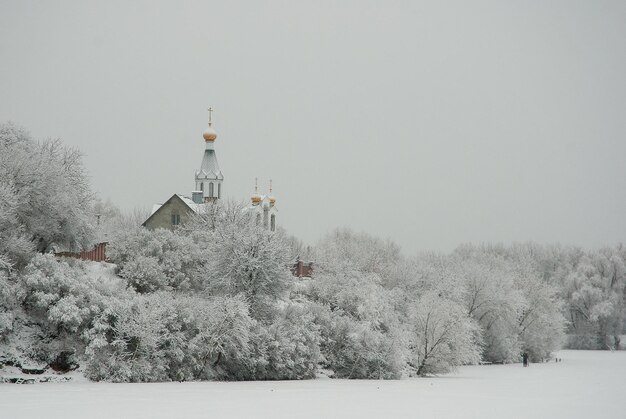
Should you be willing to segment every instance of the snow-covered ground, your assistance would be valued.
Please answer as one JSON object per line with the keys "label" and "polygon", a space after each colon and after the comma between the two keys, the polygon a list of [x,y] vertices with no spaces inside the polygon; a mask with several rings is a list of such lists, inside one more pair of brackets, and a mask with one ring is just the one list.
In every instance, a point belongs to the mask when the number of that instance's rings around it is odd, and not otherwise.
{"label": "snow-covered ground", "polygon": [[560,363],[531,364],[527,369],[518,364],[463,367],[454,374],[433,378],[390,381],[366,381],[321,379],[305,381],[275,382],[213,382],[191,383],[124,384],[80,382],[42,383],[31,385],[0,384],[0,417],[7,418],[276,418],[332,418],[336,417],[359,418],[551,418],[626,418],[626,409],[623,399],[626,389],[626,352],[562,351],[558,355],[564,360]]}

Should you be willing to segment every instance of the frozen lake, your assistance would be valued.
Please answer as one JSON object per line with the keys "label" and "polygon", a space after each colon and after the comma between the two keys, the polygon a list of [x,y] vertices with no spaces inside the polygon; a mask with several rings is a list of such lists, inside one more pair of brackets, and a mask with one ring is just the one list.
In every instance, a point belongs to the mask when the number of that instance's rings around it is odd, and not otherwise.
{"label": "frozen lake", "polygon": [[626,352],[574,351],[560,351],[561,363],[532,364],[528,369],[518,364],[462,367],[454,374],[433,378],[391,381],[319,380],[280,382],[231,382],[120,384],[83,382],[45,383],[30,385],[0,384],[0,418],[168,418],[332,418],[336,417],[375,418],[551,418],[625,418],[626,414],[623,398],[626,393]]}

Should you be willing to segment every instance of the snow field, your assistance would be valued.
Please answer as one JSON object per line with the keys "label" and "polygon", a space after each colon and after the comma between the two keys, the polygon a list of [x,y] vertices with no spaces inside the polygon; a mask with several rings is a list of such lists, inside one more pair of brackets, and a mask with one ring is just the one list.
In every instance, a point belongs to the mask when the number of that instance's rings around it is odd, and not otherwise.
{"label": "snow field", "polygon": [[455,373],[438,377],[389,381],[320,379],[304,381],[242,382],[211,382],[123,384],[84,382],[52,383],[29,385],[0,384],[0,418],[11,418],[279,418],[503,418],[582,418],[625,418],[626,414],[622,399],[626,386],[626,352],[578,351],[561,351],[558,355],[564,361],[532,365],[524,369],[521,364],[474,366],[462,367]]}

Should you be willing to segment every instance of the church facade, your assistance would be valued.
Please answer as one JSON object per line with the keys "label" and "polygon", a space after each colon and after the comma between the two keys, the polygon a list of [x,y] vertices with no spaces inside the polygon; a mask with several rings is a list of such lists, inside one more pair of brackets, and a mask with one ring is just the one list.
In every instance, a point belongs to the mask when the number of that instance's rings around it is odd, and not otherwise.
{"label": "church facade", "polygon": [[[215,141],[218,135],[212,126],[211,114],[213,109],[209,108],[209,121],[208,126],[203,133],[203,138],[205,142],[205,149],[200,167],[195,173],[195,188],[192,192],[190,197],[174,194],[164,204],[155,204],[152,209],[151,214],[142,225],[151,230],[159,228],[174,229],[179,225],[185,223],[194,213],[200,214],[208,211],[210,205],[222,199],[224,176],[219,166],[215,149]],[[255,217],[256,223],[274,232],[277,225],[277,216],[276,199],[272,194],[272,186],[270,181],[270,195],[258,195],[258,184],[255,185],[255,192],[251,198],[251,202],[245,210]]]}

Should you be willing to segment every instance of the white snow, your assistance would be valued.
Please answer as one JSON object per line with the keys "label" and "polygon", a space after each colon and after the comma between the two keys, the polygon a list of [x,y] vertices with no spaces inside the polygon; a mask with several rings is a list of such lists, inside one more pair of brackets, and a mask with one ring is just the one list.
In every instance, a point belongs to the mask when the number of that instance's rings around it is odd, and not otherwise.
{"label": "white snow", "polygon": [[560,363],[531,364],[527,369],[518,364],[461,367],[457,373],[439,377],[390,381],[369,381],[321,379],[305,381],[259,382],[218,382],[123,384],[81,382],[45,383],[30,385],[0,384],[0,416],[4,418],[201,418],[393,418],[551,418],[626,418],[623,396],[626,389],[626,352],[576,351],[561,351],[558,355],[564,360]]}

